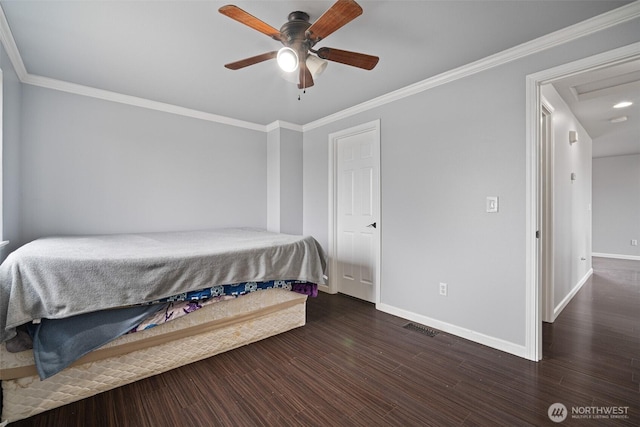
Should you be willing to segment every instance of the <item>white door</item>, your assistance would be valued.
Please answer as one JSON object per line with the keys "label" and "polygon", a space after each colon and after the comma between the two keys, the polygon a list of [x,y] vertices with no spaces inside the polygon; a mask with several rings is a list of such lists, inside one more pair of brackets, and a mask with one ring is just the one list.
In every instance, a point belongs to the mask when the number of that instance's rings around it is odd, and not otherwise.
{"label": "white door", "polygon": [[371,123],[331,135],[335,157],[334,174],[334,182],[335,220],[334,225],[335,249],[333,266],[336,288],[338,292],[371,302],[377,302],[380,225],[379,210],[379,121]]}

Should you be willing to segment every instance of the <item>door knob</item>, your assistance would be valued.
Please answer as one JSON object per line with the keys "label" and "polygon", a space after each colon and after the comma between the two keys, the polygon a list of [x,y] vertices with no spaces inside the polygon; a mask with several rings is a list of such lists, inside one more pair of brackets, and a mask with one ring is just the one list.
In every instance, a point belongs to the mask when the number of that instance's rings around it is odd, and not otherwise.
{"label": "door knob", "polygon": [[376,222],[370,224],[366,227],[370,227],[377,228]]}

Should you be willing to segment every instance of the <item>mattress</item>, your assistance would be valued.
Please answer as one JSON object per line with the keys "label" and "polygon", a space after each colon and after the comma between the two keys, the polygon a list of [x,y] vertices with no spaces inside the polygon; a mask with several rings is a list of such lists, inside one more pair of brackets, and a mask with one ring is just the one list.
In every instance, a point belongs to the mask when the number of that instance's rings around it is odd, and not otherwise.
{"label": "mattress", "polygon": [[[18,420],[160,373],[305,325],[305,311],[306,295],[280,289],[268,289],[207,306],[191,314],[154,328],[123,336],[87,355],[63,371],[41,382],[36,372],[32,352],[8,353],[3,343],[0,349],[0,373],[3,395],[2,424]],[[190,350],[182,352],[172,351],[177,347]]]}

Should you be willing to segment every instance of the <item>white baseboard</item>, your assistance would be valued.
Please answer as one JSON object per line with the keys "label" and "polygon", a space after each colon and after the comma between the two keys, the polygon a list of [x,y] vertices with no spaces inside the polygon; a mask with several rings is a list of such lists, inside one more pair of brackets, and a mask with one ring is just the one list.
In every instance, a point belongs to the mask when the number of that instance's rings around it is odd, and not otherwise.
{"label": "white baseboard", "polygon": [[326,285],[318,285],[318,290],[323,292],[331,294],[335,294],[337,292],[333,292],[330,287],[331,286],[324,284]]}
{"label": "white baseboard", "polygon": [[552,323],[573,298],[592,275],[593,273],[593,269],[590,269],[580,281],[576,285],[562,301],[554,308],[552,316]]}
{"label": "white baseboard", "polygon": [[591,254],[594,257],[611,258],[615,259],[632,260],[640,261],[640,256],[630,255],[615,254],[599,253],[595,253],[595,252]]}
{"label": "white baseboard", "polygon": [[388,305],[383,303],[375,305],[377,309],[386,313],[394,315],[447,333],[511,354],[527,359],[527,352],[524,345],[520,345],[464,328],[444,322]]}

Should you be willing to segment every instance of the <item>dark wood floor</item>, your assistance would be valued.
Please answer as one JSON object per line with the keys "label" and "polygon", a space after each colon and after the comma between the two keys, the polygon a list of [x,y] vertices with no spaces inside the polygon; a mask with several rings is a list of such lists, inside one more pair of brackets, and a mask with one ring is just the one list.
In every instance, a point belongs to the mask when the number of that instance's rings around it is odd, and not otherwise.
{"label": "dark wood floor", "polygon": [[[414,426],[430,425],[439,426],[469,425],[482,426],[574,425],[579,426],[640,425],[640,262],[594,259],[594,275],[554,323],[544,327],[544,361],[535,363],[443,333],[433,337],[403,327],[408,321],[376,311],[372,305],[345,296],[323,294],[307,303],[308,322],[305,327],[160,375],[18,422],[11,426]],[[568,417],[561,425],[551,422],[547,413],[549,405],[562,402],[571,412],[572,407],[629,407],[626,419],[579,419]]]}

